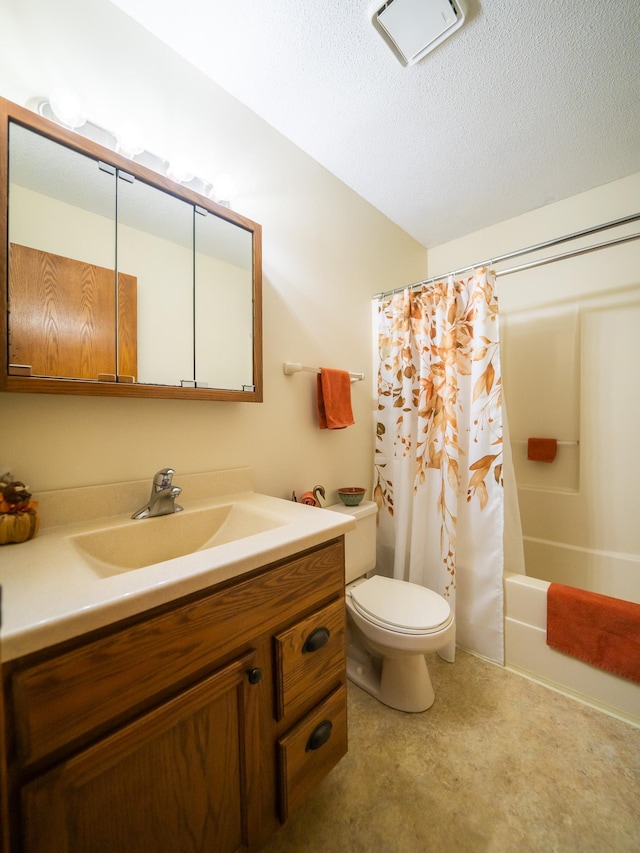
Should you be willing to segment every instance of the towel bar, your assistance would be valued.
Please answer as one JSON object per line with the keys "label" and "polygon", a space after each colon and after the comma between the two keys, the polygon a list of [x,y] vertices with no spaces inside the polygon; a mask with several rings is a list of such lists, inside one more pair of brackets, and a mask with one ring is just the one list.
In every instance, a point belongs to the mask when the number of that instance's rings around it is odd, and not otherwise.
{"label": "towel bar", "polygon": [[[558,440],[556,445],[572,446],[576,446],[580,444],[580,440]],[[511,442],[513,444],[527,444],[528,440],[526,439],[512,439]]]}
{"label": "towel bar", "polygon": [[[283,365],[283,372],[287,375],[291,375],[300,372],[305,372],[317,374],[321,374],[321,368],[308,366],[301,363],[295,363],[285,362]],[[348,372],[352,382],[357,381],[362,381],[365,377],[364,373],[360,373]]]}

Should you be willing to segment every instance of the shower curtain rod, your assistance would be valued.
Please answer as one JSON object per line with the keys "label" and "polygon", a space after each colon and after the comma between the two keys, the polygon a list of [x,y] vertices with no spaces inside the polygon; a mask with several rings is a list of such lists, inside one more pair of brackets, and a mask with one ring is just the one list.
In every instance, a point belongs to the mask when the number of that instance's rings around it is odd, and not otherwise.
{"label": "shower curtain rod", "polygon": [[[386,297],[407,289],[412,290],[445,278],[451,275],[457,275],[465,271],[493,265],[501,262],[606,230],[640,220],[640,211],[638,213],[552,239],[474,264],[470,265],[408,285],[403,286],[374,295],[371,299],[378,299]],[[623,237],[615,238],[587,247],[568,251],[546,258],[526,263],[496,272],[496,276],[503,276],[555,262],[567,258],[589,253],[604,248],[632,241],[640,238],[640,232]]]}

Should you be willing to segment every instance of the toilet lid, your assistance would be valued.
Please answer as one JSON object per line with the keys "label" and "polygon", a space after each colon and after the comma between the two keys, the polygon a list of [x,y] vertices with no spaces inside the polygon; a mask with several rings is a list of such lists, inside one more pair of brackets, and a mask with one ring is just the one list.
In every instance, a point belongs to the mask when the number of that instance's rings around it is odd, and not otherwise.
{"label": "toilet lid", "polygon": [[419,585],[376,575],[365,581],[350,588],[349,592],[355,608],[366,618],[377,625],[404,633],[431,633],[442,629],[452,618],[451,610],[446,600],[435,592]]}

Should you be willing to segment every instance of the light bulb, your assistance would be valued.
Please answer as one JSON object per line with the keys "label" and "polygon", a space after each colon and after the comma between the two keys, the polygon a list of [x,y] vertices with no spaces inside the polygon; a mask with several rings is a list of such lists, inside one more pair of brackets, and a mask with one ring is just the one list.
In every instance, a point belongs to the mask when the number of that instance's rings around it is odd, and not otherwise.
{"label": "light bulb", "polygon": [[235,182],[231,176],[227,174],[219,174],[213,182],[213,191],[215,198],[221,202],[229,202],[234,196],[236,192],[236,187]]}
{"label": "light bulb", "polygon": [[117,152],[131,159],[145,150],[142,134],[140,130],[136,125],[124,125],[117,134]]}
{"label": "light bulb", "polygon": [[62,124],[72,129],[80,127],[86,123],[87,117],[83,106],[80,100],[76,94],[69,90],[59,88],[52,91],[49,101],[52,110],[57,120]]}
{"label": "light bulb", "polygon": [[170,161],[167,173],[167,176],[172,180],[178,183],[187,183],[194,179],[194,173],[185,160],[180,158],[175,158]]}

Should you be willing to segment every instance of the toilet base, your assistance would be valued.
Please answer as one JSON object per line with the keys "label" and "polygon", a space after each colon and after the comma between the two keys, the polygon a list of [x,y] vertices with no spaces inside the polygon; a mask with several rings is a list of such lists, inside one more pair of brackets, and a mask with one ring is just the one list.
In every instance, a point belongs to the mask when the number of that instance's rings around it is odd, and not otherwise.
{"label": "toilet base", "polygon": [[382,663],[380,659],[375,658],[365,651],[359,648],[351,648],[347,658],[347,678],[351,681],[379,700]]}
{"label": "toilet base", "polygon": [[424,654],[411,654],[396,658],[375,657],[356,643],[351,642],[348,647],[347,662],[347,678],[387,706],[404,712],[415,713],[422,712],[430,708],[434,701],[435,696]]}

